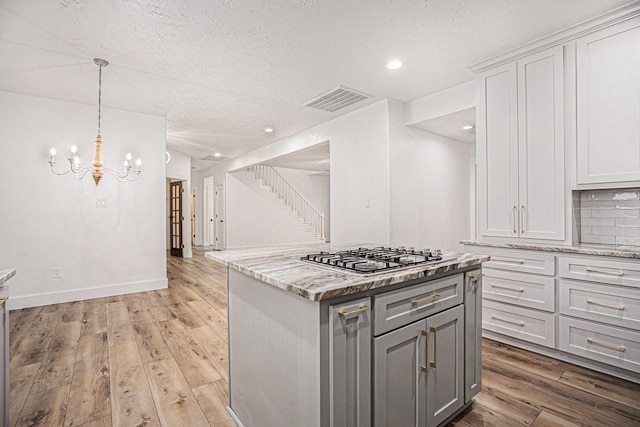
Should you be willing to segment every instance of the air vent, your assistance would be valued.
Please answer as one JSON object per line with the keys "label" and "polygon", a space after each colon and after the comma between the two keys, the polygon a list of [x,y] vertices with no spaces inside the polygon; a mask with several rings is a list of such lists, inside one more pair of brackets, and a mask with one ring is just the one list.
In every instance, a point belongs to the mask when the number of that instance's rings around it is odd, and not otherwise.
{"label": "air vent", "polygon": [[220,156],[208,155],[206,156],[199,159],[201,160],[210,161],[214,161],[216,162],[225,159],[225,157]]}
{"label": "air vent", "polygon": [[372,96],[341,85],[320,95],[304,103],[304,106],[315,108],[326,111],[333,112],[349,106],[372,97]]}

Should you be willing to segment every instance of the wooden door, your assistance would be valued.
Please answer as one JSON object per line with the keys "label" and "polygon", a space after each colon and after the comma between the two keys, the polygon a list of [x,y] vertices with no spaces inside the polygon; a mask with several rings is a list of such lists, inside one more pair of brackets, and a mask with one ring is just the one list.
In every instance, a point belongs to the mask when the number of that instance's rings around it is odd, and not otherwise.
{"label": "wooden door", "polygon": [[171,247],[170,252],[172,256],[183,257],[183,251],[182,214],[182,181],[170,182],[170,219],[171,241]]}
{"label": "wooden door", "polygon": [[557,46],[518,60],[517,65],[518,99],[518,187],[518,235],[522,238],[529,238],[555,240],[564,240],[565,236],[564,121],[564,95],[563,46]]}
{"label": "wooden door", "polygon": [[590,34],[577,40],[576,49],[577,75],[577,184],[614,183],[621,183],[640,180],[640,16]]}
{"label": "wooden door", "polygon": [[371,340],[370,297],[343,304],[329,306],[329,313],[331,324],[329,344],[330,403],[331,425],[349,427],[369,427],[371,423]]}
{"label": "wooden door", "polygon": [[427,342],[429,370],[426,374],[426,405],[427,427],[437,427],[464,405],[464,307],[460,305],[427,318],[426,332],[428,330]]}
{"label": "wooden door", "polygon": [[421,366],[426,366],[425,354],[426,338],[423,334],[427,329],[427,320],[421,320],[374,339],[373,399],[374,405],[374,426],[379,427],[424,427],[426,423],[426,407],[427,403],[426,386],[426,374],[422,371]]}
{"label": "wooden door", "polygon": [[505,237],[517,237],[517,227],[515,223],[517,216],[516,208],[518,197],[518,156],[517,133],[517,96],[516,63],[510,63],[479,74],[477,81],[478,98],[477,119],[478,201],[478,232],[480,236]]}

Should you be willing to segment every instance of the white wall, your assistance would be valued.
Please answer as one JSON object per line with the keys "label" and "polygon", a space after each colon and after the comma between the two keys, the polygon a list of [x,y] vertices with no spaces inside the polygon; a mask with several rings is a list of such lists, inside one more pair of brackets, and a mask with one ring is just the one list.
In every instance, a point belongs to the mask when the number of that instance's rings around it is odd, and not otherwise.
{"label": "white wall", "polygon": [[475,92],[476,88],[475,79],[460,85],[408,102],[404,104],[404,116],[403,120],[404,124],[408,126],[427,120],[475,107],[476,103],[475,98]]}
{"label": "white wall", "polygon": [[293,243],[306,243],[317,242],[317,239],[305,230],[305,226],[293,220],[293,218],[275,197],[266,193],[255,180],[252,174],[240,171],[227,174],[226,185],[226,248],[236,248]]}
{"label": "white wall", "polygon": [[[336,243],[345,242],[369,242],[383,244],[388,244],[390,239],[390,213],[388,100],[382,100],[252,152],[227,161],[205,171],[204,175],[213,175],[217,178],[222,172],[238,170],[254,164],[258,164],[280,156],[322,143],[330,142],[331,171],[330,186],[330,205],[331,241]],[[243,224],[233,224],[239,220],[231,215],[227,202],[227,242],[234,240],[232,234],[241,228]],[[233,189],[227,186],[227,201]],[[258,216],[253,221],[260,221]]]}
{"label": "white wall", "polygon": [[[102,112],[103,157],[106,166],[120,167],[128,150],[143,160],[143,171],[137,182],[120,183],[107,174],[97,187],[90,176],[78,182],[73,176],[53,176],[48,165],[49,149],[54,146],[58,149],[57,167],[62,170],[67,167],[67,150],[73,144],[77,145],[82,165],[91,162],[96,134],[96,107],[15,94],[0,91],[0,235],[3,243],[0,247],[0,268],[16,268],[17,275],[10,283],[10,309],[113,295],[167,287],[165,244],[165,195],[165,118],[104,108]],[[62,278],[53,280],[51,271],[55,267],[61,268]],[[107,208],[96,208],[96,198],[107,199]]]}
{"label": "white wall", "polygon": [[425,248],[462,251],[463,247],[459,244],[460,240],[470,238],[470,159],[475,156],[475,145],[457,141],[404,125],[403,105],[396,101],[390,101],[391,223],[391,244],[402,245]]}
{"label": "white wall", "polygon": [[281,176],[285,179],[295,188],[314,206],[325,215],[325,240],[330,241],[330,177],[327,175],[320,175],[316,172],[312,171],[284,168],[275,168]]}
{"label": "white wall", "polygon": [[183,181],[182,211],[184,217],[182,230],[183,232],[183,258],[192,258],[191,232],[190,211],[191,177],[191,157],[185,154],[170,150],[166,150],[171,154],[171,160],[166,165],[166,177],[175,180],[179,180]]}

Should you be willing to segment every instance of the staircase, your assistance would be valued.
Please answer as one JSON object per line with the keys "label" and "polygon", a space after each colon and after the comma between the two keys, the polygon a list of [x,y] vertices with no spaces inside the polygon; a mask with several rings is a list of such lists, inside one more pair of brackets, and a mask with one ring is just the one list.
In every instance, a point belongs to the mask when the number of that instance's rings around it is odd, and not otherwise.
{"label": "staircase", "polygon": [[325,241],[324,218],[324,213],[320,211],[315,207],[287,181],[271,166],[263,165],[254,165],[247,168],[247,173],[252,173],[255,179],[259,182],[262,189],[275,196],[277,200],[281,201],[283,205],[293,217],[297,221],[306,227],[307,231],[314,235],[321,241]]}

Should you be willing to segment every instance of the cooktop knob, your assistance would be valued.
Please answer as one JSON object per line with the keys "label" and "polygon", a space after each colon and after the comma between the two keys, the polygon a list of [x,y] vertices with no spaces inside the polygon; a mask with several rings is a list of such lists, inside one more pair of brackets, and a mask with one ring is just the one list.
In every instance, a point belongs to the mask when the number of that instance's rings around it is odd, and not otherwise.
{"label": "cooktop knob", "polygon": [[441,256],[442,254],[442,253],[441,249],[435,249],[433,253],[436,256]]}

